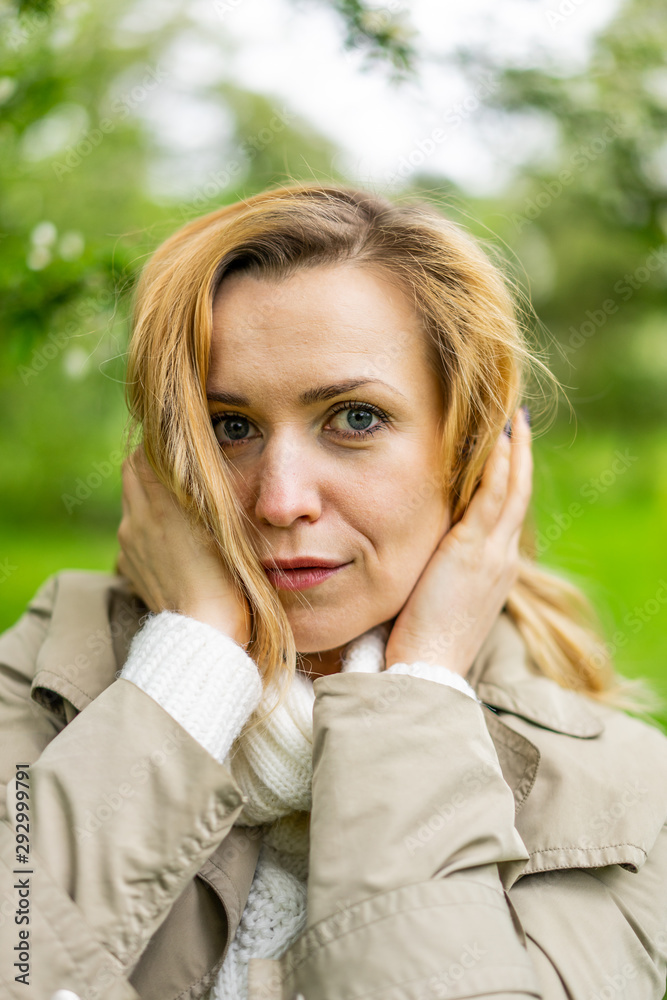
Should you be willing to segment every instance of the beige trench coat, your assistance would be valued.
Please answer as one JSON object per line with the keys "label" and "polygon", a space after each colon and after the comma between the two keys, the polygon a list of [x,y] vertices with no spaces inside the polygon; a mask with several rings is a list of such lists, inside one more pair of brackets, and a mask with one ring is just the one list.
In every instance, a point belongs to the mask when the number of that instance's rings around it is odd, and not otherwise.
{"label": "beige trench coat", "polygon": [[[345,673],[315,680],[313,792],[307,928],[281,960],[250,960],[249,1000],[428,1000],[471,997],[595,1000],[659,1000],[664,993],[667,956],[667,738],[656,728],[564,689],[531,670],[522,641],[507,614],[500,614],[467,676],[485,705],[482,709],[458,690],[415,677]],[[118,576],[69,570],[47,579],[17,624],[0,636],[1,779],[7,790],[0,803],[0,977],[2,997],[47,1000],[61,988],[89,1000],[196,1000],[209,990],[243,912],[261,844],[261,832],[233,826],[245,800],[230,774],[141,689],[117,677],[146,609]],[[16,858],[16,765],[29,765],[30,875]],[[16,956],[27,955],[15,916],[24,912],[29,905],[29,980],[17,983]]]}

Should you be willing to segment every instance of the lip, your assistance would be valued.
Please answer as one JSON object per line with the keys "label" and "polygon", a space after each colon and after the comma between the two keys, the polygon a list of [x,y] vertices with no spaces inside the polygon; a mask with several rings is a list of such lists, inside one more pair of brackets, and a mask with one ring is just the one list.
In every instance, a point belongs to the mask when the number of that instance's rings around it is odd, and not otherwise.
{"label": "lip", "polygon": [[[284,563],[276,567],[275,563],[268,567],[264,567],[268,579],[277,589],[290,591],[303,590],[318,585],[343,569],[351,563],[322,565],[306,563],[302,558],[300,566],[292,567],[286,567]],[[298,560],[289,560],[293,563]]]}
{"label": "lip", "polygon": [[267,560],[262,563],[265,569],[290,570],[306,567],[310,568],[315,567],[335,568],[346,564],[338,560],[322,557],[318,557],[314,555],[304,555],[302,556],[289,557],[282,559],[277,559]]}

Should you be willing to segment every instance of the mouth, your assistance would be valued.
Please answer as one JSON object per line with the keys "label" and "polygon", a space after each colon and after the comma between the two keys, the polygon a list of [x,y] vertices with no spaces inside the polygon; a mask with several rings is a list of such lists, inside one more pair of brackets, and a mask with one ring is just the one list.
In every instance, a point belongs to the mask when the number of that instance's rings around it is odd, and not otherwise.
{"label": "mouth", "polygon": [[291,591],[302,590],[318,585],[344,569],[352,563],[338,563],[305,557],[281,562],[273,562],[269,565],[263,567],[270,583],[278,589]]}

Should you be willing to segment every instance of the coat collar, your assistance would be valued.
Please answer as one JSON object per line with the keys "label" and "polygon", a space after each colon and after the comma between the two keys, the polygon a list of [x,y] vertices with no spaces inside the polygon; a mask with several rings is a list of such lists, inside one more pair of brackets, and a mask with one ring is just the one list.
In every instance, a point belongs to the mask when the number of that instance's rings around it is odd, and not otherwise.
{"label": "coat collar", "polygon": [[563,687],[538,671],[516,626],[504,610],[498,617],[465,677],[486,705],[522,718],[546,729],[580,738],[598,737],[604,730],[604,721],[591,700],[584,695]]}
{"label": "coat collar", "polygon": [[63,571],[57,575],[49,625],[46,636],[37,656],[36,669],[31,688],[32,697],[47,708],[54,709],[54,694],[69,702],[77,712],[81,711],[115,680],[124,662],[131,641],[148,610],[141,600],[131,593],[124,578],[107,574],[82,571]]}

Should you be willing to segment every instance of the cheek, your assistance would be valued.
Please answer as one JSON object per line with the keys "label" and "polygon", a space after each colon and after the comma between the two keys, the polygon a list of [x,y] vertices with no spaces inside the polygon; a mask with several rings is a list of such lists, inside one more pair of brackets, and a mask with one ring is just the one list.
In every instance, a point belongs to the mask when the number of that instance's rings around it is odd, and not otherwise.
{"label": "cheek", "polygon": [[[247,514],[251,515],[255,505],[257,495],[258,479],[252,466],[248,465],[242,468],[235,465],[233,461],[226,461],[227,476],[232,490],[242,508]],[[226,460],[223,453],[221,448],[221,457]]]}
{"label": "cheek", "polygon": [[371,573],[376,577],[380,589],[407,596],[430,558],[449,525],[449,510],[439,487],[435,473],[409,475],[404,465],[401,471],[397,470],[393,476],[376,480],[372,491],[366,488],[365,494],[369,502],[363,517],[363,523],[357,518],[357,529],[365,535],[372,547]]}

